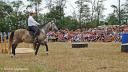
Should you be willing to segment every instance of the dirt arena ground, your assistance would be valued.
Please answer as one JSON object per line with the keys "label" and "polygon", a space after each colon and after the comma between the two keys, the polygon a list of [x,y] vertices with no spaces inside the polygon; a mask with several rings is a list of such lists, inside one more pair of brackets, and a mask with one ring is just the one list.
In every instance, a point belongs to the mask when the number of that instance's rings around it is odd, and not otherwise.
{"label": "dirt arena ground", "polygon": [[1,54],[0,52],[0,72],[128,72],[128,53],[121,53],[120,47],[120,43],[89,43],[88,42],[89,46],[88,48],[75,49],[77,48],[71,48],[71,43],[69,42],[58,42],[54,43],[49,43],[49,53],[48,57],[45,53],[45,48],[46,47],[42,46],[39,51],[38,56],[34,56],[34,53],[24,54],[17,54],[15,58],[11,58],[8,54]]}

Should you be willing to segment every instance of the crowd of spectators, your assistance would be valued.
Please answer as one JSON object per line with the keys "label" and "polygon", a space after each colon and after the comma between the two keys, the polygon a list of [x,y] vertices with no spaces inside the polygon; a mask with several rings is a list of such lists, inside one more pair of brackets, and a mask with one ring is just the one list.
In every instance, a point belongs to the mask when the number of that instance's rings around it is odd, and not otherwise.
{"label": "crowd of spectators", "polygon": [[[100,26],[96,28],[84,29],[80,30],[82,29],[70,30],[66,29],[60,30],[56,32],[51,31],[47,33],[48,38],[49,42],[50,40],[53,41],[63,42],[67,41],[78,42],[112,42],[112,41],[116,42],[120,42],[121,40],[122,33],[126,33],[127,32],[128,34],[128,25],[120,25],[122,26],[116,25],[113,25],[109,26]],[[7,40],[8,38],[9,33],[3,34],[6,32],[3,32],[2,35],[5,35],[7,36]],[[0,38],[0,39],[4,39],[5,38]],[[1,36],[1,33],[0,35]],[[2,36],[3,37],[5,36]]]}
{"label": "crowd of spectators", "polygon": [[117,25],[114,25],[110,26],[100,26],[96,28],[91,28],[87,30],[83,30],[79,29],[72,31],[74,30],[63,29],[65,30],[60,30],[57,32],[53,32],[51,31],[47,33],[48,38],[49,40],[53,40],[61,42],[69,41],[78,42],[113,42],[111,41],[120,42],[121,40],[121,34],[124,32],[128,32],[128,26],[126,25],[120,25],[122,26]]}

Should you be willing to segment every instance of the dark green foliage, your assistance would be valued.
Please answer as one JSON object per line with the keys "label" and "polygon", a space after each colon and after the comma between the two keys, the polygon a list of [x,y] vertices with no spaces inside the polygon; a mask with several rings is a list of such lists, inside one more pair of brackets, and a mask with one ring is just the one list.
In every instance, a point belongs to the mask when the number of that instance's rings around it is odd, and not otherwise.
{"label": "dark green foliage", "polygon": [[118,24],[118,18],[113,14],[109,16],[107,20],[107,21],[109,25],[113,25]]}
{"label": "dark green foliage", "polygon": [[[37,13],[37,16],[34,18],[41,24],[43,24],[48,22],[52,20],[54,20],[56,25],[57,25],[59,29],[67,29],[74,30],[78,28],[94,28],[101,25],[112,25],[119,24],[118,13],[118,7],[114,5],[110,6],[114,9],[113,13],[111,13],[105,20],[103,15],[104,14],[102,14],[104,10],[104,5],[102,3],[106,0],[103,0],[103,2],[98,1],[100,2],[95,1],[93,6],[93,2],[91,2],[87,0],[82,0],[76,1],[79,3],[75,3],[79,6],[77,7],[81,10],[77,10],[80,12],[78,13],[76,13],[73,17],[71,16],[65,16],[64,11],[65,6],[61,5],[61,4],[57,4],[50,6],[49,11],[51,11],[45,14],[40,14],[39,9],[40,5],[41,7],[41,2],[44,0],[28,0],[26,1],[30,2],[30,6],[29,4],[26,8],[35,6],[36,7],[35,9]],[[26,12],[20,12],[17,10],[21,8],[19,7],[22,6],[23,2],[21,1],[14,1],[10,4],[8,4],[4,2],[0,1],[0,31],[12,31],[21,28],[27,28],[27,20],[28,16]],[[120,13],[121,11],[121,22],[124,23],[128,23],[128,3],[126,3],[124,7],[123,4]],[[93,8],[91,9],[89,5],[90,4],[91,4]],[[64,0],[62,0],[62,4],[63,3]],[[59,0],[56,2],[58,3]],[[94,4],[99,4],[97,5]],[[105,21],[100,21],[103,20]]]}

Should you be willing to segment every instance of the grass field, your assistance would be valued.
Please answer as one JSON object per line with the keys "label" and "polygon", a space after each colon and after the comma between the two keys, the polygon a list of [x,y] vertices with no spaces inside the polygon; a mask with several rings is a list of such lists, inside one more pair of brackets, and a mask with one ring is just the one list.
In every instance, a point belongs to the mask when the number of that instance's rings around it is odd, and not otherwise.
{"label": "grass field", "polygon": [[7,54],[0,54],[0,72],[128,72],[128,54],[126,53],[121,53],[120,48],[120,44],[118,43],[89,43],[89,47],[87,48],[79,49],[71,48],[71,43],[67,42],[66,43],[62,42],[63,43],[56,42],[58,43],[49,43],[49,56],[45,55],[45,48],[44,46],[40,48],[38,55],[39,56],[34,56],[34,53],[26,54],[16,54],[18,55],[14,58],[9,58],[11,57]]}

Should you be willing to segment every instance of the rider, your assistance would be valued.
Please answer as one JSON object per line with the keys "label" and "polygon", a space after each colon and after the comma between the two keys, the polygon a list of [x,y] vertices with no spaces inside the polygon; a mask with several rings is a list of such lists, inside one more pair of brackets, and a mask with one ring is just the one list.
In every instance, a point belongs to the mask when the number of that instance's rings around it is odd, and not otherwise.
{"label": "rider", "polygon": [[34,36],[34,42],[36,40],[38,35],[39,35],[39,30],[38,25],[41,25],[37,22],[36,21],[33,17],[37,14],[33,11],[31,11],[29,12],[28,23],[28,28],[30,32],[31,30],[34,34],[33,38]]}

